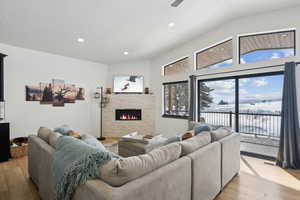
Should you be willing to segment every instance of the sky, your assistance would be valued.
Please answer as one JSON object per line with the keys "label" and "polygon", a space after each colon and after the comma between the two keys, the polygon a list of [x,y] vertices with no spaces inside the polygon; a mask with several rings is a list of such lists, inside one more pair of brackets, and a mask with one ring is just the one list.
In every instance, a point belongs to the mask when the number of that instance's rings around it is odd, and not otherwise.
{"label": "sky", "polygon": [[[239,80],[240,82],[239,86],[240,103],[255,103],[264,100],[281,101],[282,97],[283,81],[283,75],[275,75],[271,76],[267,76],[248,78],[243,78]],[[235,80],[221,80],[219,81],[212,81],[206,82],[208,86],[215,90],[210,93],[214,100],[214,103],[217,104],[222,100],[230,103],[234,103],[235,99]],[[276,50],[262,50],[251,52],[247,54],[241,56],[241,64],[257,62],[273,59],[283,58],[290,57],[294,55],[294,49],[280,49]],[[219,68],[233,65],[232,64],[232,60],[227,60],[227,61],[214,65],[209,68]]]}

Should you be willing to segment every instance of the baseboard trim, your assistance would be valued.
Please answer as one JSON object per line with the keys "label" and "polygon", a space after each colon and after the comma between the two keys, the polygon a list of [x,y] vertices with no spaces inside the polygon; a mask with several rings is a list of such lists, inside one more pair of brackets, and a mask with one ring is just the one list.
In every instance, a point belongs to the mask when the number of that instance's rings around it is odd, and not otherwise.
{"label": "baseboard trim", "polygon": [[264,155],[250,152],[243,151],[239,152],[242,154],[240,155],[243,155],[257,158],[271,161],[276,161],[276,158],[271,156]]}

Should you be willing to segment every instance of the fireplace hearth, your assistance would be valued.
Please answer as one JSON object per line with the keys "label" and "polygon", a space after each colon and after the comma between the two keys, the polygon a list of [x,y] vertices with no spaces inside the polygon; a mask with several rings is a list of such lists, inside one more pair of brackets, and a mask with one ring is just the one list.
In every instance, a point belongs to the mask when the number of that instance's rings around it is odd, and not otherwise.
{"label": "fireplace hearth", "polygon": [[123,121],[122,120],[126,121],[137,120],[142,120],[142,110],[140,109],[116,109],[115,112],[115,119],[119,121],[119,120]]}

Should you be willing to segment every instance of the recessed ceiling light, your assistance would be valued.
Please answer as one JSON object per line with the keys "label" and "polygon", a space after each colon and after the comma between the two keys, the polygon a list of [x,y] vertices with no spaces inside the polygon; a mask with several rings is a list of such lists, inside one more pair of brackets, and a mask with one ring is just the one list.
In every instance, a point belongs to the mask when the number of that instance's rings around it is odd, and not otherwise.
{"label": "recessed ceiling light", "polygon": [[78,38],[77,41],[81,43],[83,43],[85,40],[82,38]]}
{"label": "recessed ceiling light", "polygon": [[169,22],[169,27],[172,28],[175,26],[175,23],[171,22],[170,24]]}
{"label": "recessed ceiling light", "polygon": [[287,37],[289,35],[285,34],[282,34],[281,37]]}
{"label": "recessed ceiling light", "polygon": [[122,54],[127,55],[130,53],[126,51]]}

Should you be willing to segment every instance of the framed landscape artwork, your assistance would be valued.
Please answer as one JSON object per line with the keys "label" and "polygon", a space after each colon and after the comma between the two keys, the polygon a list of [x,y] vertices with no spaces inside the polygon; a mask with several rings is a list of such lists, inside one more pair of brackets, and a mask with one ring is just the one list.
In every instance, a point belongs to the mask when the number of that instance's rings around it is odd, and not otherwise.
{"label": "framed landscape artwork", "polygon": [[65,103],[75,103],[77,99],[78,100],[85,100],[85,89],[80,87],[81,88],[76,88],[75,84],[71,84],[67,83],[66,84],[64,80],[54,79],[53,79],[51,83],[39,83],[38,85],[32,86],[25,86],[25,89],[26,101],[39,101],[41,105],[42,104],[50,104],[56,107],[61,107],[65,105]]}

